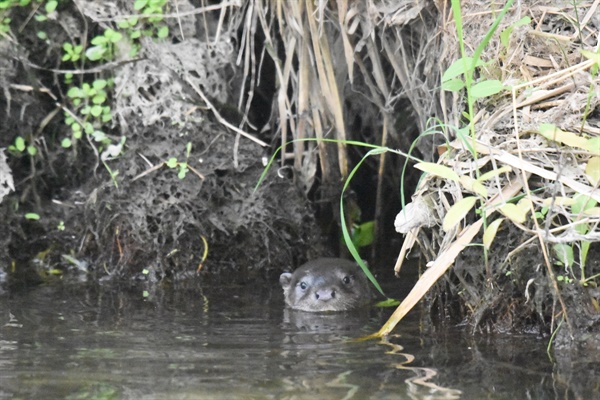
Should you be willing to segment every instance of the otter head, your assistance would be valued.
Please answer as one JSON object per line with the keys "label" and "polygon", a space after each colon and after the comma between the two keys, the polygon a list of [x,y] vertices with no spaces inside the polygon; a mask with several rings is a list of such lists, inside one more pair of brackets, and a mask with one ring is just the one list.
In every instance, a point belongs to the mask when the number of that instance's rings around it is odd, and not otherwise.
{"label": "otter head", "polygon": [[283,289],[286,303],[290,308],[303,311],[314,312],[337,311],[347,311],[367,304],[371,297],[370,287],[363,273],[355,263],[346,260],[333,258],[321,258],[307,263],[298,268],[294,273],[283,273],[280,277],[280,282]]}

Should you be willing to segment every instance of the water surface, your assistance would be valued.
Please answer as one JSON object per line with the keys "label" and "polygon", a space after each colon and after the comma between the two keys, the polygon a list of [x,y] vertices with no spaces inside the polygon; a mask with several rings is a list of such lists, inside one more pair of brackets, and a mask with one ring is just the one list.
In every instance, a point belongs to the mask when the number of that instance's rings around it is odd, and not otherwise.
{"label": "water surface", "polygon": [[544,351],[548,341],[532,336],[471,336],[458,329],[436,329],[435,333],[424,332],[419,321],[419,308],[409,315],[387,341],[356,342],[349,340],[374,332],[387,318],[392,310],[374,310],[353,315],[339,314],[321,316],[284,310],[282,296],[277,285],[251,284],[240,286],[225,286],[199,281],[192,284],[160,288],[144,297],[143,288],[88,287],[80,284],[60,284],[40,286],[0,297],[0,398],[45,399],[439,399],[530,399],[598,398],[597,365],[579,358],[553,364]]}

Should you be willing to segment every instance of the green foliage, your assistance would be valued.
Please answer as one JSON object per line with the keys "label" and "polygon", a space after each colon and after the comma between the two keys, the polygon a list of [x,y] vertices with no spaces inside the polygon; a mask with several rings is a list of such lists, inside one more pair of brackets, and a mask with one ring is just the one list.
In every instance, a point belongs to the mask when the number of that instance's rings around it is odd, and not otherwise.
{"label": "green foliage", "polygon": [[522,18],[503,30],[500,35],[500,39],[501,43],[504,47],[504,48],[508,48],[509,44],[510,36],[511,36],[514,29],[515,28],[519,26],[529,25],[531,22],[531,18],[528,16]]}
{"label": "green foliage", "polygon": [[61,140],[61,146],[65,148],[70,148],[74,140],[80,140],[84,133],[91,136],[97,142],[104,144],[108,144],[111,142],[102,129],[103,125],[112,120],[111,106],[107,105],[108,97],[107,88],[113,88],[113,80],[97,79],[90,84],[84,82],[81,87],[73,86],[67,91],[67,98],[70,99],[75,111],[73,113],[65,112],[65,124],[71,127],[72,138],[66,138]]}
{"label": "green foliage", "polygon": [[37,148],[32,144],[27,144],[25,139],[21,136],[17,136],[15,139],[14,144],[8,146],[8,151],[14,155],[18,155],[26,151],[29,155],[33,157],[37,154]]}
{"label": "green foliage", "polygon": [[88,59],[92,61],[98,61],[103,60],[110,61],[114,59],[115,49],[114,45],[122,40],[123,36],[121,33],[109,28],[104,31],[104,33],[93,38],[90,42],[93,46],[86,49],[85,54]]}
{"label": "green foliage", "polygon": [[188,142],[186,146],[186,161],[179,162],[176,157],[172,157],[164,163],[166,166],[172,169],[178,169],[178,179],[183,180],[188,172],[189,172],[187,160],[191,153],[192,147],[192,143]]}
{"label": "green foliage", "polygon": [[[461,9],[459,0],[452,0],[451,4],[458,37],[461,56],[443,75],[442,80],[442,85],[445,90],[456,91],[466,88],[467,106],[467,112],[463,114],[468,122],[468,129],[471,138],[475,138],[474,118],[475,114],[474,106],[477,99],[495,94],[506,88],[497,80],[482,80],[475,84],[473,78],[476,68],[483,66],[484,64],[480,57],[483,51],[490,41],[507,11],[512,7],[513,0],[507,1],[501,12],[498,15],[490,28],[471,56],[467,56],[463,36],[463,29]],[[476,161],[478,156],[475,151],[471,150]],[[462,74],[463,78],[459,78]]]}
{"label": "green foliage", "polygon": [[[558,243],[551,246],[558,265],[564,266],[573,278],[577,278],[581,284],[586,285],[598,276],[586,277],[586,271],[587,257],[591,245],[590,241],[582,240],[578,242]],[[594,209],[597,205],[597,201],[585,195],[577,194],[571,199],[557,199],[564,206],[570,206],[575,221],[574,230],[581,235],[585,235],[591,231],[592,227],[589,223],[576,223],[579,221],[586,218],[586,212]],[[577,274],[573,268],[577,264],[579,264],[579,273]]]}
{"label": "green foliage", "polygon": [[63,45],[63,49],[65,53],[62,58],[62,62],[69,61],[75,62],[79,60],[80,60],[81,57],[83,52],[83,46],[81,45],[74,45],[70,43],[64,43]]}
{"label": "green foliage", "polygon": [[352,243],[358,248],[364,247],[368,246],[372,244],[374,240],[374,221],[369,221],[364,223],[353,226],[352,235]]}
{"label": "green foliage", "polygon": [[24,7],[30,4],[31,0],[0,0],[0,33],[7,34],[10,30],[10,24],[12,21],[12,19],[6,15],[9,9],[16,7]]}
{"label": "green foliage", "polygon": [[558,275],[556,278],[557,281],[559,282],[563,282],[567,284],[570,284],[574,282],[574,280],[567,275]]}
{"label": "green foliage", "polygon": [[[167,0],[135,1],[134,8],[139,14],[118,22],[116,29],[108,27],[89,41],[90,45],[86,48],[81,44],[68,42],[62,43],[61,62],[76,63],[84,58],[89,61],[102,63],[114,60],[120,45],[124,48],[131,48],[130,56],[136,55],[141,47],[139,40],[143,35],[160,39],[166,38],[169,33],[168,27],[163,21]],[[73,85],[73,73],[65,74],[65,84],[68,85],[67,98],[71,108],[65,110],[65,124],[71,128],[71,137],[62,138],[59,143],[62,148],[72,148],[84,134],[91,136],[94,142],[106,147],[111,141],[105,133],[105,125],[113,119],[109,99],[113,84],[111,79],[104,79],[96,74],[90,84],[84,81],[78,85]],[[0,0],[0,33],[9,33],[12,20],[7,13],[14,7],[31,7],[34,20],[40,23],[52,22],[60,18],[59,11],[60,0]],[[31,155],[37,154],[37,148],[32,145],[27,146],[23,137],[17,137],[10,149],[15,155],[26,151]],[[44,30],[38,28],[37,36],[48,43],[51,48],[53,45],[52,40]],[[84,42],[85,38],[79,38],[80,43]],[[179,171],[186,171],[183,167]]]}

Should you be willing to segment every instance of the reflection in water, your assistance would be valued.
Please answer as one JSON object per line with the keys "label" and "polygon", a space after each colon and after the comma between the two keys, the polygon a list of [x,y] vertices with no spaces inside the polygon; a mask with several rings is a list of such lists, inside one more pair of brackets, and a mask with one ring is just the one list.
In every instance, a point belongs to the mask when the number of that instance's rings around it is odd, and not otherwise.
{"label": "reflection in water", "polygon": [[[466,336],[451,330],[424,335],[417,320],[409,315],[397,329],[398,336],[382,342],[354,342],[350,340],[374,332],[388,316],[389,311],[372,310],[356,314],[316,314],[285,310],[280,290],[275,283],[272,291],[265,285],[239,286],[195,285],[162,288],[144,297],[142,287],[121,289],[62,285],[37,287],[25,293],[0,296],[0,398],[249,399],[411,399],[482,398],[507,399],[534,398],[598,398],[596,370],[580,356],[577,363],[551,365],[545,356],[545,341],[527,337],[486,338]],[[562,378],[578,374],[573,368],[585,369],[588,378],[575,386]]]}
{"label": "reflection in water", "polygon": [[[405,379],[405,381],[408,385],[408,389],[407,394],[413,399],[427,399],[436,400],[457,399],[461,398],[462,391],[458,390],[442,387],[434,383],[433,379],[438,375],[437,371],[432,368],[420,367],[415,367],[410,365],[415,359],[414,355],[401,352],[405,349],[401,345],[392,343],[387,339],[390,339],[385,337],[380,340],[380,344],[391,347],[391,350],[385,353],[388,354],[400,356],[404,358],[402,362],[393,364],[396,369],[403,370],[407,370],[413,372],[415,376]],[[398,335],[393,336],[398,337]]]}

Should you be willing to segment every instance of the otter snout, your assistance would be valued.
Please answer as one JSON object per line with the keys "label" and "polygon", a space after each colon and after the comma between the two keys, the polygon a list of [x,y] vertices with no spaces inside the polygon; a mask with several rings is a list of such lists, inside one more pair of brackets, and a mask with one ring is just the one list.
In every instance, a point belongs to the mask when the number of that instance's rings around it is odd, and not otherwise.
{"label": "otter snout", "polygon": [[327,289],[323,289],[321,290],[317,290],[315,293],[315,298],[319,301],[327,301],[335,298],[336,296],[336,292],[335,290]]}

